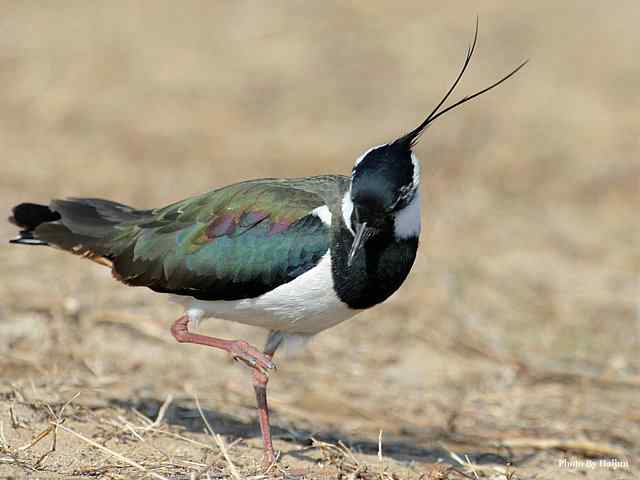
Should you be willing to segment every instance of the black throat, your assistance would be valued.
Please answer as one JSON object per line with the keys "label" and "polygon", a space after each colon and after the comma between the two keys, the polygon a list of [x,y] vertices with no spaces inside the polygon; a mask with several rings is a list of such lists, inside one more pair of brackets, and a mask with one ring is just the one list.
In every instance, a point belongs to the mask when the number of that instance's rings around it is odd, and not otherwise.
{"label": "black throat", "polygon": [[352,309],[366,309],[384,301],[398,289],[406,278],[414,262],[418,246],[418,236],[397,240],[391,230],[382,232],[370,238],[356,255],[351,266],[347,266],[347,261],[354,237],[341,221],[332,232],[332,270],[335,290],[338,297]]}

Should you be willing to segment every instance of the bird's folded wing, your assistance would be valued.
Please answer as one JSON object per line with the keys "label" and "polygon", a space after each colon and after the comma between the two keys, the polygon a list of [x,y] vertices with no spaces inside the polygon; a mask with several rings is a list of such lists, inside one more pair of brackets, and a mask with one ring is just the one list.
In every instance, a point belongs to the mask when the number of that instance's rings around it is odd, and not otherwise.
{"label": "bird's folded wing", "polygon": [[291,280],[315,266],[329,248],[329,228],[311,211],[324,203],[320,196],[300,188],[285,180],[260,180],[236,184],[173,204],[167,207],[151,211],[145,220],[123,225],[119,234],[112,240],[128,245],[113,258],[113,271],[115,276],[126,284],[147,287],[157,291],[191,296],[207,300],[232,300],[255,297]]}

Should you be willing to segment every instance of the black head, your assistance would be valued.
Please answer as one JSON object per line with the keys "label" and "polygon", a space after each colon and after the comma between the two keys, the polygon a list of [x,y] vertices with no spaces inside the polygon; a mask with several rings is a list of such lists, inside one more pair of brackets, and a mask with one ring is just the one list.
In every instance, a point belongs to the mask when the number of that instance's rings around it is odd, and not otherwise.
{"label": "black head", "polygon": [[410,202],[419,185],[419,165],[411,150],[404,144],[395,142],[375,147],[366,152],[358,161],[352,170],[351,197],[354,207],[352,216],[356,223],[366,222],[372,228],[383,229],[393,217],[393,213],[402,209]]}
{"label": "black head", "polygon": [[357,161],[352,171],[351,187],[343,206],[345,221],[354,234],[354,239],[348,259],[348,265],[350,266],[359,248],[366,243],[367,239],[376,234],[391,234],[394,230],[395,221],[398,214],[406,208],[416,196],[420,180],[420,169],[418,161],[411,149],[412,145],[400,139],[391,143],[374,147],[363,154]]}
{"label": "black head", "polygon": [[395,216],[409,204],[418,190],[420,176],[418,162],[412,151],[426,127],[437,118],[449,111],[491,90],[517,73],[528,61],[522,63],[508,74],[489,86],[452,104],[441,110],[441,108],[459,83],[470,62],[476,47],[478,35],[478,21],[476,27],[473,40],[467,51],[461,70],[446,94],[424,121],[413,130],[392,142],[370,149],[357,162],[353,169],[350,197],[345,200],[348,205],[344,208],[345,220],[355,236],[349,257],[349,266],[360,247],[370,237],[378,232],[392,230]]}

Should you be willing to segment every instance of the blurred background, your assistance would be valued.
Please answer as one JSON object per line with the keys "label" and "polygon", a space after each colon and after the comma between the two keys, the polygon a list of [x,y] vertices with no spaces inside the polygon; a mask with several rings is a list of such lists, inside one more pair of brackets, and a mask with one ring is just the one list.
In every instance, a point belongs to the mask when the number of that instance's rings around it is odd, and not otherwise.
{"label": "blurred background", "polygon": [[[16,203],[72,196],[106,197],[141,208],[160,206],[209,189],[250,178],[347,173],[365,149],[392,139],[416,126],[442,97],[457,74],[479,14],[479,43],[471,66],[454,98],[482,89],[529,57],[526,69],[497,89],[438,120],[425,133],[416,151],[422,162],[424,223],[418,260],[408,281],[387,303],[319,336],[302,358],[282,359],[270,385],[277,439],[285,463],[313,475],[338,469],[321,447],[293,455],[311,436],[348,445],[364,462],[377,451],[378,431],[383,430],[388,472],[417,477],[439,459],[454,463],[448,453],[491,455],[492,464],[512,463],[521,478],[572,478],[575,472],[557,465],[565,457],[635,458],[640,451],[640,179],[638,2],[426,2],[90,2],[0,2],[0,208],[7,214]],[[82,391],[69,408],[69,427],[148,466],[157,460],[159,447],[176,461],[164,470],[191,472],[188,461],[202,461],[203,449],[159,432],[140,441],[124,434],[119,420],[137,411],[154,419],[167,394],[174,395],[163,429],[212,444],[193,406],[196,392],[214,429],[225,436],[238,466],[249,469],[261,458],[252,393],[246,373],[220,353],[174,343],[167,329],[181,309],[147,290],[122,287],[102,267],[50,249],[18,247],[1,242],[0,247],[0,410],[7,446],[20,446],[49,424],[43,404],[62,404]],[[34,463],[48,447],[44,442],[22,452],[21,462],[52,472],[82,472],[118,463],[68,434],[42,463]],[[205,332],[262,343],[263,333],[211,319],[202,326]],[[587,470],[589,478],[631,478],[631,471]],[[0,222],[0,238],[15,236],[13,226]],[[0,463],[0,475],[18,467]]]}

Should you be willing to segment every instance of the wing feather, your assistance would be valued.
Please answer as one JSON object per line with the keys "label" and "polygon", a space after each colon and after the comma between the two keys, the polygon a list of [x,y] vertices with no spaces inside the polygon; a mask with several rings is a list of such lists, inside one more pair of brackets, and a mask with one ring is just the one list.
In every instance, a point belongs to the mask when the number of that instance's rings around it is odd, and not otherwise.
{"label": "wing feather", "polygon": [[143,221],[128,226],[124,235],[132,240],[128,247],[113,259],[115,277],[130,285],[146,286],[155,290],[210,300],[227,300],[255,297],[295,278],[316,265],[329,248],[329,228],[316,216],[311,214],[312,210],[325,203],[321,197],[283,180],[264,180],[236,184],[152,211]]}

